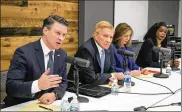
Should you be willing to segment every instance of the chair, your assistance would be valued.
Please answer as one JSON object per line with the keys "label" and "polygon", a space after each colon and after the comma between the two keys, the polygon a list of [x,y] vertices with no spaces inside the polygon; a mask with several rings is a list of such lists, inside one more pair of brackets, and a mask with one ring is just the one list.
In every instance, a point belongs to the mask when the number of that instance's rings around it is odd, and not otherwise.
{"label": "chair", "polygon": [[137,40],[132,40],[132,45],[131,46],[134,53],[135,51],[136,56],[133,58],[136,59],[139,52],[143,43],[141,41]]}
{"label": "chair", "polygon": [[2,108],[4,104],[4,102],[3,101],[6,96],[6,85],[7,75],[7,71],[3,71],[2,73],[1,71],[1,89],[0,87],[1,97],[0,108]]}

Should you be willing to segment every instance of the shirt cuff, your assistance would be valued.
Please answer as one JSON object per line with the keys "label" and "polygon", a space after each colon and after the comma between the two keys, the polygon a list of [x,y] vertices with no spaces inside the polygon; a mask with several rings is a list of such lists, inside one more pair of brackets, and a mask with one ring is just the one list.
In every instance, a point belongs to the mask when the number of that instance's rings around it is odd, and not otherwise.
{"label": "shirt cuff", "polygon": [[31,93],[34,94],[40,91],[41,91],[38,86],[38,80],[34,80],[36,81],[33,81],[31,89]]}
{"label": "shirt cuff", "polygon": [[114,77],[115,77],[113,72],[112,74],[111,72],[111,76]]}

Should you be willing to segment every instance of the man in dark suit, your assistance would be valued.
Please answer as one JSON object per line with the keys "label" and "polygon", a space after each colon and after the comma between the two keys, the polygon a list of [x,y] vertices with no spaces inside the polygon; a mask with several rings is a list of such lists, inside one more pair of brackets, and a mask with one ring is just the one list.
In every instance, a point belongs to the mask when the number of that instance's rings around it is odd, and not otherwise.
{"label": "man in dark suit", "polygon": [[[113,80],[113,78],[118,78],[116,79],[120,80],[124,78],[124,75],[121,73],[115,73],[113,67],[113,54],[110,46],[113,38],[114,30],[113,26],[108,22],[106,21],[102,21],[98,23],[97,23],[95,27],[95,30],[93,34],[93,38],[91,38],[87,41],[80,47],[79,48],[75,55],[75,57],[79,57],[83,59],[86,59],[90,61],[90,65],[88,68],[78,67],[79,71],[80,82],[83,83],[87,84],[87,83],[101,84],[108,83],[108,82]],[[69,72],[68,76],[68,80],[73,80],[73,76],[74,66],[72,65]]]}
{"label": "man in dark suit", "polygon": [[59,16],[55,15],[50,16],[44,20],[42,30],[43,35],[41,39],[37,41],[30,43],[19,48],[17,48],[11,61],[11,64],[8,72],[6,86],[7,97],[4,99],[5,105],[6,106],[10,106],[28,101],[35,99],[37,99],[42,103],[46,104],[50,104],[52,103],[57,99],[61,99],[64,95],[67,87],[66,64],[65,60],[67,55],[66,54],[62,49],[60,49],[61,44],[67,31],[68,22],[63,18]]}

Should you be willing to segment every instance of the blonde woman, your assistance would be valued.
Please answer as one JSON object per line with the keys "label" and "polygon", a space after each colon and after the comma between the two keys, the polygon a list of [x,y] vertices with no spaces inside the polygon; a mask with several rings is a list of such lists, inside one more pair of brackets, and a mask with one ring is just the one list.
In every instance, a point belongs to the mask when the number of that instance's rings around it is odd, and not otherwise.
{"label": "blonde woman", "polygon": [[[120,54],[118,54],[117,50],[120,49],[125,50],[132,51],[132,49],[130,45],[131,45],[131,38],[133,34],[133,31],[131,27],[126,23],[122,23],[118,24],[115,30],[115,33],[113,39],[113,43],[112,47],[113,45],[114,57],[114,68],[116,72],[125,72],[124,69],[124,56]],[[132,71],[131,72],[131,74],[135,76],[142,74],[140,73],[147,74],[147,70],[145,69],[140,70],[140,67],[139,66],[135,64],[135,62],[134,58],[130,57],[127,56],[126,59],[127,63],[126,64],[126,70]]]}

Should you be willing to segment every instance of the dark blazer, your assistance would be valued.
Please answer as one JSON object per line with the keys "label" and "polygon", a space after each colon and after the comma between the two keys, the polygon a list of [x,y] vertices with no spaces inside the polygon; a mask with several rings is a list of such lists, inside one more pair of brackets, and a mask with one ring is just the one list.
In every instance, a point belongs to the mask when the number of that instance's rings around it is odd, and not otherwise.
{"label": "dark blazer", "polygon": [[[104,72],[105,73],[101,74],[101,69],[100,58],[99,54],[98,49],[95,42],[93,38],[91,38],[85,42],[77,51],[75,55],[75,57],[79,57],[83,59],[86,59],[90,61],[90,66],[88,68],[78,67],[79,69],[79,78],[81,83],[85,83],[86,84],[90,83],[94,84],[93,83],[97,85],[100,84],[108,83],[109,80],[108,80],[111,76],[111,72],[114,72],[113,65],[113,56],[111,52],[110,48],[106,50],[105,51],[105,57]],[[68,76],[68,80],[73,80],[73,76],[74,66],[72,65],[69,72]]]}
{"label": "dark blazer", "polygon": [[142,45],[136,60],[136,64],[142,67],[160,67],[160,64],[158,60],[159,60],[159,53],[154,51],[153,49],[154,43],[151,38],[148,38],[147,41],[146,39]]}
{"label": "dark blazer", "polygon": [[58,99],[61,99],[63,96],[67,87],[66,65],[65,59],[67,55],[66,54],[62,49],[55,50],[54,59],[54,74],[58,74],[64,79],[60,85],[59,87],[53,88],[46,91],[42,91],[38,92],[34,95],[31,94],[31,90],[32,82],[40,78],[41,74],[43,74],[45,71],[44,59],[43,52],[40,42],[40,40],[33,42],[19,48],[17,48],[11,61],[11,64],[7,75],[6,90],[7,96],[4,100],[6,106],[9,106],[25,102],[31,100],[39,98],[41,95],[47,92],[56,92],[57,94]]}
{"label": "dark blazer", "polygon": [[[133,52],[131,47],[123,47],[119,48],[117,45],[113,44],[112,44],[114,55],[114,68],[116,72],[124,72],[124,56],[118,53],[117,50],[120,49],[131,51]],[[128,63],[127,62],[127,66],[128,64],[127,69],[132,70],[138,70],[139,68],[135,63],[135,62],[134,58],[130,57],[127,56],[126,59]]]}

